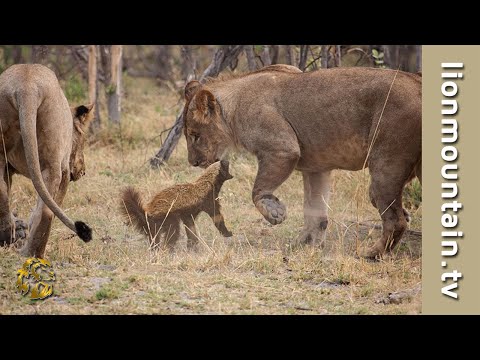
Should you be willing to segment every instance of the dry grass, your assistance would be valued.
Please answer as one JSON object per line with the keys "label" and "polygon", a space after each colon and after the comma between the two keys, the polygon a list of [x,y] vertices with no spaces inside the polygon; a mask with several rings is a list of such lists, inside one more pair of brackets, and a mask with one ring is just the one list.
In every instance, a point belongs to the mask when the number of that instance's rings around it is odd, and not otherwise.
{"label": "dry grass", "polygon": [[[148,80],[127,78],[123,125],[121,131],[111,128],[99,134],[86,151],[87,175],[77,183],[71,183],[64,205],[66,212],[74,219],[84,220],[94,228],[94,241],[85,245],[56,219],[47,248],[46,257],[52,262],[57,277],[52,298],[37,302],[22,298],[15,288],[15,273],[25,261],[12,249],[0,249],[0,314],[41,314],[200,314],[415,314],[421,312],[421,293],[414,292],[401,303],[385,305],[382,301],[390,292],[415,290],[421,282],[421,238],[412,235],[407,237],[394,254],[379,262],[373,263],[355,257],[357,247],[372,243],[381,233],[373,227],[380,224],[379,215],[369,202],[367,192],[369,178],[364,173],[335,172],[332,187],[328,251],[317,248],[308,248],[290,252],[285,244],[299,233],[303,223],[302,206],[303,188],[300,174],[296,173],[276,192],[287,205],[289,216],[283,224],[273,227],[264,220],[251,203],[251,191],[256,171],[255,159],[245,154],[232,155],[231,167],[234,179],[225,183],[220,196],[227,225],[235,235],[229,239],[222,238],[206,215],[200,216],[197,226],[201,237],[201,250],[195,253],[186,252],[184,230],[179,246],[174,254],[150,252],[145,238],[126,225],[119,212],[119,192],[125,185],[134,185],[146,196],[175,183],[194,180],[201,171],[187,165],[185,143],[183,137],[168,165],[159,170],[150,170],[147,161],[160,145],[160,139],[156,135],[172,124],[179,105],[177,97],[156,87]],[[14,177],[12,206],[24,219],[35,204],[34,187],[26,179]],[[421,230],[421,209],[410,209],[412,216],[411,229]]]}

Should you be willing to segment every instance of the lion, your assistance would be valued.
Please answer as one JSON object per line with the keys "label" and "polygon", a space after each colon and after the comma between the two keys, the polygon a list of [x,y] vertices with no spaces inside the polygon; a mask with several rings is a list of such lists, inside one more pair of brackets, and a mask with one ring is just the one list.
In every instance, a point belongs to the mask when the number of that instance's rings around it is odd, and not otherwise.
{"label": "lion", "polygon": [[252,193],[253,203],[266,220],[275,225],[283,222],[287,215],[285,206],[273,193],[290,175],[296,169],[302,172],[304,188],[304,227],[299,236],[291,243],[292,247],[324,241],[328,220],[327,212],[330,189],[330,174],[333,169],[357,171],[368,167],[371,175],[370,198],[382,218],[383,230],[381,238],[361,255],[368,258],[376,258],[391,250],[399,243],[407,226],[407,214],[402,205],[402,193],[405,185],[416,176],[421,181],[421,143],[422,85],[421,76],[401,71],[370,68],[333,68],[304,73],[290,66],[272,66],[247,74],[207,80],[205,85],[193,80],[185,86],[184,129],[188,152],[188,160],[191,165],[205,167],[221,158],[229,148],[242,148],[258,157],[258,170]]}
{"label": "lion", "polygon": [[141,232],[148,235],[151,245],[157,246],[161,243],[158,234],[163,235],[165,239],[164,243],[169,250],[173,249],[179,237],[180,227],[180,221],[184,223],[187,236],[187,249],[195,248],[198,243],[198,237],[194,221],[201,212],[205,212],[210,216],[219,232],[226,237],[234,235],[226,228],[218,196],[224,181],[234,178],[229,172],[229,162],[224,159],[209,166],[203,174],[194,183],[178,184],[158,192],[145,206],[141,196],[133,187],[128,187],[123,191],[121,207],[126,218]]}
{"label": "lion", "polygon": [[30,216],[29,234],[20,252],[24,256],[43,258],[54,215],[86,242],[92,239],[92,229],[82,221],[73,222],[60,207],[66,194],[69,181],[78,181],[85,173],[85,167],[83,151],[88,127],[93,115],[93,105],[81,105],[71,109],[54,72],[42,65],[36,64],[12,65],[0,75],[0,132],[1,136],[0,161],[0,244],[7,245],[17,240],[15,229],[22,230],[26,227],[22,220],[16,219],[10,211],[9,202],[12,175],[19,174],[31,179],[38,196],[37,206]]}

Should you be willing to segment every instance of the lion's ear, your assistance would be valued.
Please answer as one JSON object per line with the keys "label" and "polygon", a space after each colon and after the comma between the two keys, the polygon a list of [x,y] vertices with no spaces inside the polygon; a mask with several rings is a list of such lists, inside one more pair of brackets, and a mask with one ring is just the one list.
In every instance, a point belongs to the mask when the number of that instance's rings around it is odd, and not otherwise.
{"label": "lion's ear", "polygon": [[87,124],[93,119],[94,113],[93,108],[94,110],[94,103],[86,105],[81,105],[75,108],[74,111],[74,117],[79,119],[83,124]]}
{"label": "lion's ear", "polygon": [[198,90],[200,89],[201,85],[198,81],[194,80],[192,81],[190,81],[185,87],[184,91],[185,99],[186,101],[190,101]]}
{"label": "lion's ear", "polygon": [[198,111],[202,113],[205,117],[213,114],[215,110],[216,100],[214,96],[210,91],[206,90],[202,90],[197,94],[196,99],[196,106]]}

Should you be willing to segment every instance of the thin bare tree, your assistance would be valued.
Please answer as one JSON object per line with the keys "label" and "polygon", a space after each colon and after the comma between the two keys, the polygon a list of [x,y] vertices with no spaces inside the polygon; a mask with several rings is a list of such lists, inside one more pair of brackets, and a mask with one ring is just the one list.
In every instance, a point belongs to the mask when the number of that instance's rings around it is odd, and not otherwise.
{"label": "thin bare tree", "polygon": [[111,73],[110,82],[107,88],[107,98],[109,119],[115,123],[119,123],[121,115],[121,89],[122,67],[121,63],[123,50],[122,45],[112,45],[111,50]]}
{"label": "thin bare tree", "polygon": [[284,45],[285,49],[285,52],[286,64],[291,65],[292,65],[295,63],[295,59],[293,51],[292,45]]}
{"label": "thin bare tree", "polygon": [[184,81],[188,81],[192,79],[196,76],[197,68],[197,63],[195,58],[193,54],[193,46],[189,45],[182,45],[181,48],[182,59],[181,70],[182,78]]}
{"label": "thin bare tree", "polygon": [[22,53],[22,46],[20,45],[13,45],[12,48],[12,52],[13,60],[15,64],[23,63],[24,61]]}
{"label": "thin bare tree", "polygon": [[249,70],[251,71],[255,71],[257,68],[255,56],[254,45],[246,45],[245,48],[245,52],[247,60]]}
{"label": "thin bare tree", "polygon": [[299,59],[298,68],[303,71],[305,70],[307,63],[307,58],[309,49],[309,45],[300,45],[300,55]]}
{"label": "thin bare tree", "polygon": [[324,69],[328,68],[328,57],[329,53],[328,50],[329,46],[327,45],[321,45],[321,67]]}
{"label": "thin bare tree", "polygon": [[274,65],[278,63],[279,53],[279,45],[272,45],[271,48],[272,49],[271,64]]}
{"label": "thin bare tree", "polygon": [[98,78],[97,55],[97,45],[89,45],[88,72],[88,83],[89,103],[95,104],[94,117],[90,131],[95,132],[100,128],[100,122],[98,100]]}
{"label": "thin bare tree", "polygon": [[166,45],[160,45],[156,47],[156,73],[158,78],[164,81],[173,81],[172,72],[172,66],[171,59],[172,57],[171,52],[172,46]]}
{"label": "thin bare tree", "polygon": [[[77,65],[78,70],[79,69],[82,76],[85,80],[88,80],[88,47],[83,45],[70,45],[69,47],[71,56],[75,61]],[[106,46],[100,46],[101,50],[102,49]],[[102,79],[105,80],[104,76]]]}
{"label": "thin bare tree", "polygon": [[342,62],[341,61],[341,45],[336,45],[336,65],[337,67],[341,67]]}
{"label": "thin bare tree", "polygon": [[422,45],[416,45],[416,70],[417,72],[421,72],[422,70]]}
{"label": "thin bare tree", "polygon": [[263,45],[263,51],[262,49],[261,59],[263,63],[263,66],[268,66],[272,64],[271,58],[270,55],[270,46],[268,45]]}
{"label": "thin bare tree", "polygon": [[121,83],[122,67],[121,62],[123,49],[121,45],[100,45],[100,58],[103,70],[105,89],[107,99],[108,119],[115,123],[120,123],[121,105]]}

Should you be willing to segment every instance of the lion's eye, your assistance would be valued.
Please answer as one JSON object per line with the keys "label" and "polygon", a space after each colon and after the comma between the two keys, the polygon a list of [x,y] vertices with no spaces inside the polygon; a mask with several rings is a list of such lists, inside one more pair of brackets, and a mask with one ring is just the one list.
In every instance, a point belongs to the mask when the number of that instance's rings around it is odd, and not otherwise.
{"label": "lion's eye", "polygon": [[192,134],[191,136],[193,140],[193,142],[197,142],[199,140],[200,136],[199,134]]}

